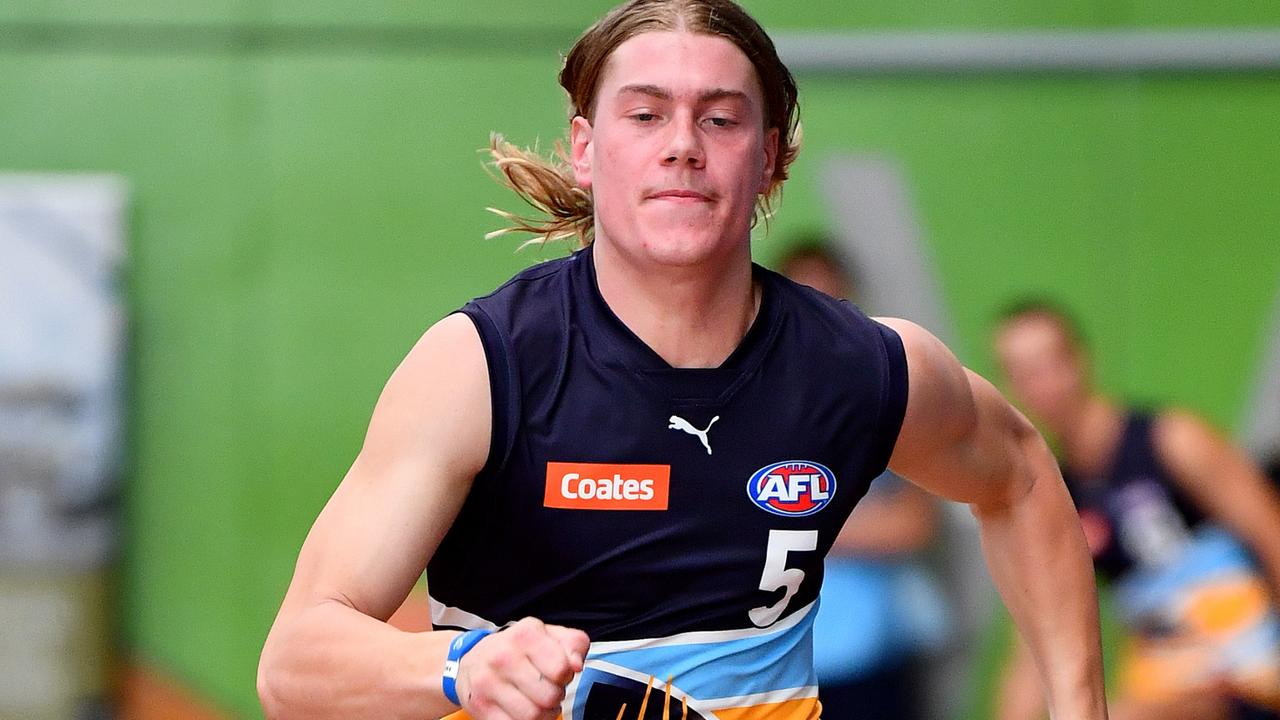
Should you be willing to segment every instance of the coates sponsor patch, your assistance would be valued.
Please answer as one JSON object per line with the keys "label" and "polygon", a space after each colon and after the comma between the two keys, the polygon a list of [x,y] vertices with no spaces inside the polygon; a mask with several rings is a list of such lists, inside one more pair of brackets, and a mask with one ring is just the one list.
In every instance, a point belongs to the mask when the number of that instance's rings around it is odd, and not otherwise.
{"label": "coates sponsor patch", "polygon": [[777,515],[799,517],[816,513],[828,504],[834,496],[836,488],[835,476],[827,467],[811,461],[783,461],[763,467],[753,474],[747,484],[747,493],[752,502],[762,509]]}
{"label": "coates sponsor patch", "polygon": [[590,510],[667,510],[670,473],[670,465],[617,464],[548,462],[543,506],[551,508]]}

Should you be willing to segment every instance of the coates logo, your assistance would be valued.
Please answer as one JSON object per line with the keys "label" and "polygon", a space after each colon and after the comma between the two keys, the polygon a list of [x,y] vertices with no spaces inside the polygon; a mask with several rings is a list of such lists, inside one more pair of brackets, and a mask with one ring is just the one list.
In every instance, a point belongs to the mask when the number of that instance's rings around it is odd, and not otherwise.
{"label": "coates logo", "polygon": [[614,464],[548,462],[543,506],[551,508],[583,510],[667,510],[670,473],[670,465]]}
{"label": "coates logo", "polygon": [[827,467],[814,462],[793,460],[775,463],[762,468],[752,475],[747,485],[748,496],[759,508],[778,515],[796,517],[811,515],[818,512],[828,504],[835,493],[836,487],[835,476]]}

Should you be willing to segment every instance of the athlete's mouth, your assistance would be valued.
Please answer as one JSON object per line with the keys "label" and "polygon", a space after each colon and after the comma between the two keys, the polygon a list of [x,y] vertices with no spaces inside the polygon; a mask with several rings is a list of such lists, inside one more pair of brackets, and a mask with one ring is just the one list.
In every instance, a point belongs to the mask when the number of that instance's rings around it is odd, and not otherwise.
{"label": "athlete's mouth", "polygon": [[693,190],[677,188],[658,191],[649,195],[648,199],[666,200],[680,202],[711,202],[711,197]]}

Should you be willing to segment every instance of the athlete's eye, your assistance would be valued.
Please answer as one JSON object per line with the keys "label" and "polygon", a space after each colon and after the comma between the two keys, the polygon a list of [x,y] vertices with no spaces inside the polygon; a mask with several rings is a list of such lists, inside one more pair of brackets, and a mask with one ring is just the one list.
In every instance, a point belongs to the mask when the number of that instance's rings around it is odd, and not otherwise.
{"label": "athlete's eye", "polygon": [[723,117],[711,117],[706,120],[715,127],[730,127],[736,124],[732,119]]}
{"label": "athlete's eye", "polygon": [[638,122],[643,123],[651,122],[657,118],[656,114],[643,112],[634,114],[630,117]]}

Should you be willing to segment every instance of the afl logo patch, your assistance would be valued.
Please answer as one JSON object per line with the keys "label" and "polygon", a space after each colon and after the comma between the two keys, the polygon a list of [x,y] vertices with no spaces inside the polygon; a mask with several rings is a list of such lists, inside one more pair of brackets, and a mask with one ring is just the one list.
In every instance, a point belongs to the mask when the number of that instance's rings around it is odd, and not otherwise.
{"label": "afl logo patch", "polygon": [[747,485],[747,493],[752,502],[760,508],[773,514],[795,517],[812,515],[823,509],[834,496],[836,488],[835,476],[827,467],[814,462],[793,460],[775,463],[761,468],[752,475]]}

